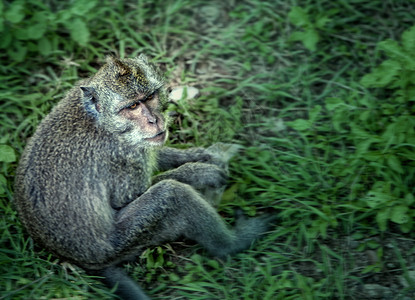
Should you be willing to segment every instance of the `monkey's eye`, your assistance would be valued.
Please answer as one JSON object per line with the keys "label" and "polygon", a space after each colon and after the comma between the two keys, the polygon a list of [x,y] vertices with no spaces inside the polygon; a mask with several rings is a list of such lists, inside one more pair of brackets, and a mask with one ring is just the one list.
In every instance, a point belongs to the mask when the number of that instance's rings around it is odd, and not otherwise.
{"label": "monkey's eye", "polygon": [[130,105],[128,108],[132,110],[136,109],[138,107],[138,103],[133,103],[135,104]]}
{"label": "monkey's eye", "polygon": [[153,92],[153,93],[147,96],[145,100],[145,101],[149,101],[153,99],[154,99],[155,95],[156,92]]}

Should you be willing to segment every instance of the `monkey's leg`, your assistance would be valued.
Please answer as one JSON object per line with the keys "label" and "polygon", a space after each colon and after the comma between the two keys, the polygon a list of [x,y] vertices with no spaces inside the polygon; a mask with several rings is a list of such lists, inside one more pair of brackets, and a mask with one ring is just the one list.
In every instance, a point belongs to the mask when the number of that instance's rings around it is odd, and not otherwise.
{"label": "monkey's leg", "polygon": [[120,254],[125,253],[138,246],[147,246],[177,239],[180,235],[196,241],[204,247],[214,256],[222,257],[248,248],[259,235],[267,230],[269,221],[262,218],[253,218],[240,220],[233,229],[229,229],[213,207],[206,202],[191,186],[172,180],[163,180],[152,187],[140,197],[119,211],[116,217],[116,239]]}

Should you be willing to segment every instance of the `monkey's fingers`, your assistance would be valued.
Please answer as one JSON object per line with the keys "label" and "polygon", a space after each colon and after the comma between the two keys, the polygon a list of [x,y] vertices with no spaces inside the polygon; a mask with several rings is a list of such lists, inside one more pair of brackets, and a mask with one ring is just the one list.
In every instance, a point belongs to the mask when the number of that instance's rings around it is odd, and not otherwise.
{"label": "monkey's fingers", "polygon": [[228,163],[232,157],[236,155],[238,151],[242,148],[242,146],[237,144],[217,143],[215,143],[206,149],[206,152],[210,154],[212,156],[211,161],[214,164],[222,168],[227,171]]}

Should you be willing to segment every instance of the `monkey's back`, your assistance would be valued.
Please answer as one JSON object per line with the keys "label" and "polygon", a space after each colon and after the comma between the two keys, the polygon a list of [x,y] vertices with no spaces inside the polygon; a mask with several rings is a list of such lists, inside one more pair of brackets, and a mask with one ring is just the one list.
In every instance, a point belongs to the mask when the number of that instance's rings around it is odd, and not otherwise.
{"label": "monkey's back", "polygon": [[[128,193],[128,183],[125,189],[118,188],[118,195],[112,194],[113,188],[108,182],[115,182],[111,170],[111,156],[116,157],[119,150],[113,140],[103,132],[99,132],[90,116],[86,114],[81,103],[79,89],[75,87],[52,111],[41,123],[26,147],[16,173],[15,184],[15,203],[21,220],[32,237],[54,253],[82,265],[97,265],[104,264],[109,255],[113,255],[116,241],[111,241],[109,237],[114,229],[114,210],[111,206],[110,200],[115,197],[127,197],[121,193]],[[128,177],[126,181],[133,179]]]}

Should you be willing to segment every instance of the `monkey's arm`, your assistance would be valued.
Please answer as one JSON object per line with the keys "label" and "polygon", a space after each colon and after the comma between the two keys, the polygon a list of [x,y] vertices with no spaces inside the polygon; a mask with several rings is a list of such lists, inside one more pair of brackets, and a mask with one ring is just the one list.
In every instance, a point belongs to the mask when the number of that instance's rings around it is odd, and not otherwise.
{"label": "monkey's arm", "polygon": [[225,170],[215,165],[204,163],[196,162],[194,163],[186,163],[174,169],[169,170],[153,177],[153,184],[160,182],[160,181],[170,179],[191,185],[192,186],[197,189],[200,189],[208,187],[213,188],[218,188],[226,184],[227,176]]}
{"label": "monkey's arm", "polygon": [[158,170],[163,171],[173,169],[185,164],[189,162],[202,162],[209,163],[212,159],[212,157],[205,149],[201,148],[179,149],[172,148],[168,147],[164,147],[159,150],[158,157]]}
{"label": "monkey's arm", "polygon": [[167,147],[162,148],[159,152],[158,159],[158,167],[160,171],[163,171],[175,168],[189,162],[199,162],[217,165],[218,166],[226,170],[227,168],[228,162],[239,150],[241,146],[234,144],[216,143],[206,149],[202,148],[178,149]]}

